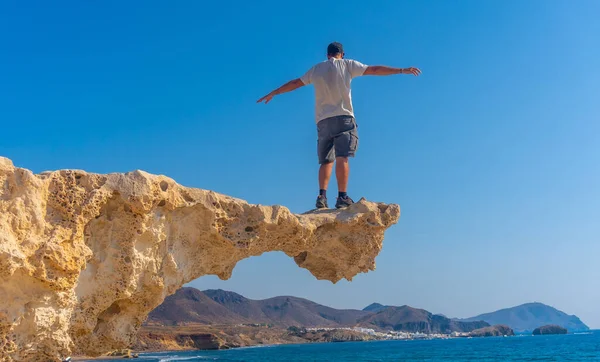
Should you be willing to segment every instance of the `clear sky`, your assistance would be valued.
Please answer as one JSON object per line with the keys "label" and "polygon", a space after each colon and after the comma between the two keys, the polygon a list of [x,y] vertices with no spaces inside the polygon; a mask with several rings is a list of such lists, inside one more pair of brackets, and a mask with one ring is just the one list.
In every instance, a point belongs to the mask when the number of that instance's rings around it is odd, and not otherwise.
{"label": "clear sky", "polygon": [[317,192],[316,131],[313,118],[313,89],[306,87],[260,106],[254,101],[276,87],[303,74],[314,63],[324,60],[326,45],[333,40],[344,43],[347,57],[369,64],[421,67],[423,76],[362,77],[353,81],[353,97],[360,134],[360,149],[351,163],[350,196],[400,204],[403,212],[399,224],[389,230],[375,272],[359,275],[352,283],[317,281],[283,254],[271,253],[241,262],[228,282],[209,276],[190,283],[199,288],[224,288],[256,299],[284,294],[304,297],[335,307],[361,308],[372,302],[419,307],[449,316],[464,317],[532,301],[540,301],[579,316],[592,327],[600,328],[600,36],[599,1],[306,1],[299,2],[267,1],[75,1],[51,2],[3,1],[0,7],[0,154],[35,172],[72,167],[102,173],[139,169],[170,176],[183,185],[210,189],[261,204],[284,204],[296,213],[312,209]]}

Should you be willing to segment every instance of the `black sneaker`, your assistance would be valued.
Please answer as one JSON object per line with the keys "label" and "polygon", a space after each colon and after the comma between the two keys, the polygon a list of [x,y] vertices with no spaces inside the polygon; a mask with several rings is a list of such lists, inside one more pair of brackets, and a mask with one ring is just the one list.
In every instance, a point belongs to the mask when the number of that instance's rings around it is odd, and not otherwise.
{"label": "black sneaker", "polygon": [[319,209],[328,208],[327,198],[321,195],[319,195],[316,202],[316,208]]}
{"label": "black sneaker", "polygon": [[335,207],[338,208],[338,209],[347,207],[353,204],[354,202],[349,196],[346,196],[342,197],[338,197],[337,200]]}

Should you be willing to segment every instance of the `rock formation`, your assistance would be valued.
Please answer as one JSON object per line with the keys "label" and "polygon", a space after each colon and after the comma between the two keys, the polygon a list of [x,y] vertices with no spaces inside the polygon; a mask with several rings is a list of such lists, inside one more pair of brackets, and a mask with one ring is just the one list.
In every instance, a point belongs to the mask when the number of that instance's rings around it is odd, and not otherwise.
{"label": "rock formation", "polygon": [[476,329],[468,334],[472,337],[484,337],[507,336],[514,336],[514,332],[509,326],[505,325],[496,325],[487,327]]}
{"label": "rock formation", "polygon": [[244,201],[209,191],[180,186],[168,177],[152,175],[141,171],[119,174],[100,175],[77,170],[63,170],[36,175],[27,169],[17,168],[7,158],[0,158],[0,361],[53,361],[75,353],[93,355],[130,346],[148,313],[184,284],[203,275],[212,274],[226,280],[239,260],[271,251],[282,251],[318,278],[335,282],[375,268],[375,258],[381,250],[385,230],[398,221],[400,207],[363,200],[344,210],[329,210],[297,215],[280,206],[251,205]]}
{"label": "rock formation", "polygon": [[567,329],[557,325],[546,325],[533,329],[535,330],[531,333],[534,335],[540,335],[559,334],[567,334],[568,330]]}

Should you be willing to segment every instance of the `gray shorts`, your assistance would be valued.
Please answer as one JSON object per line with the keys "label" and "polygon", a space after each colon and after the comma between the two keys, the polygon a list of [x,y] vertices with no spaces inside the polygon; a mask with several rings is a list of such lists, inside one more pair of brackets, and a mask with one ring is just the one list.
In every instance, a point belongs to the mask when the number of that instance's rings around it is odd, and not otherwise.
{"label": "gray shorts", "polygon": [[320,164],[330,163],[334,161],[336,157],[354,157],[356,151],[358,147],[358,138],[357,125],[354,117],[345,115],[327,118],[322,120],[317,123],[318,138],[317,147],[318,156]]}

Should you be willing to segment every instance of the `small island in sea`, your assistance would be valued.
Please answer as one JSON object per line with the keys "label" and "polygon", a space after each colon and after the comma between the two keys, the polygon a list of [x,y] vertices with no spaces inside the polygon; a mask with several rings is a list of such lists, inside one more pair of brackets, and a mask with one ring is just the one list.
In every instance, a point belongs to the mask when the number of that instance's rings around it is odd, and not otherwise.
{"label": "small island in sea", "polygon": [[568,330],[558,325],[547,325],[536,328],[533,332],[533,335],[542,335],[561,334],[567,334]]}
{"label": "small island in sea", "polygon": [[481,328],[473,331],[468,334],[472,337],[487,337],[510,336],[515,336],[514,332],[509,326],[505,325],[497,325],[488,327]]}

